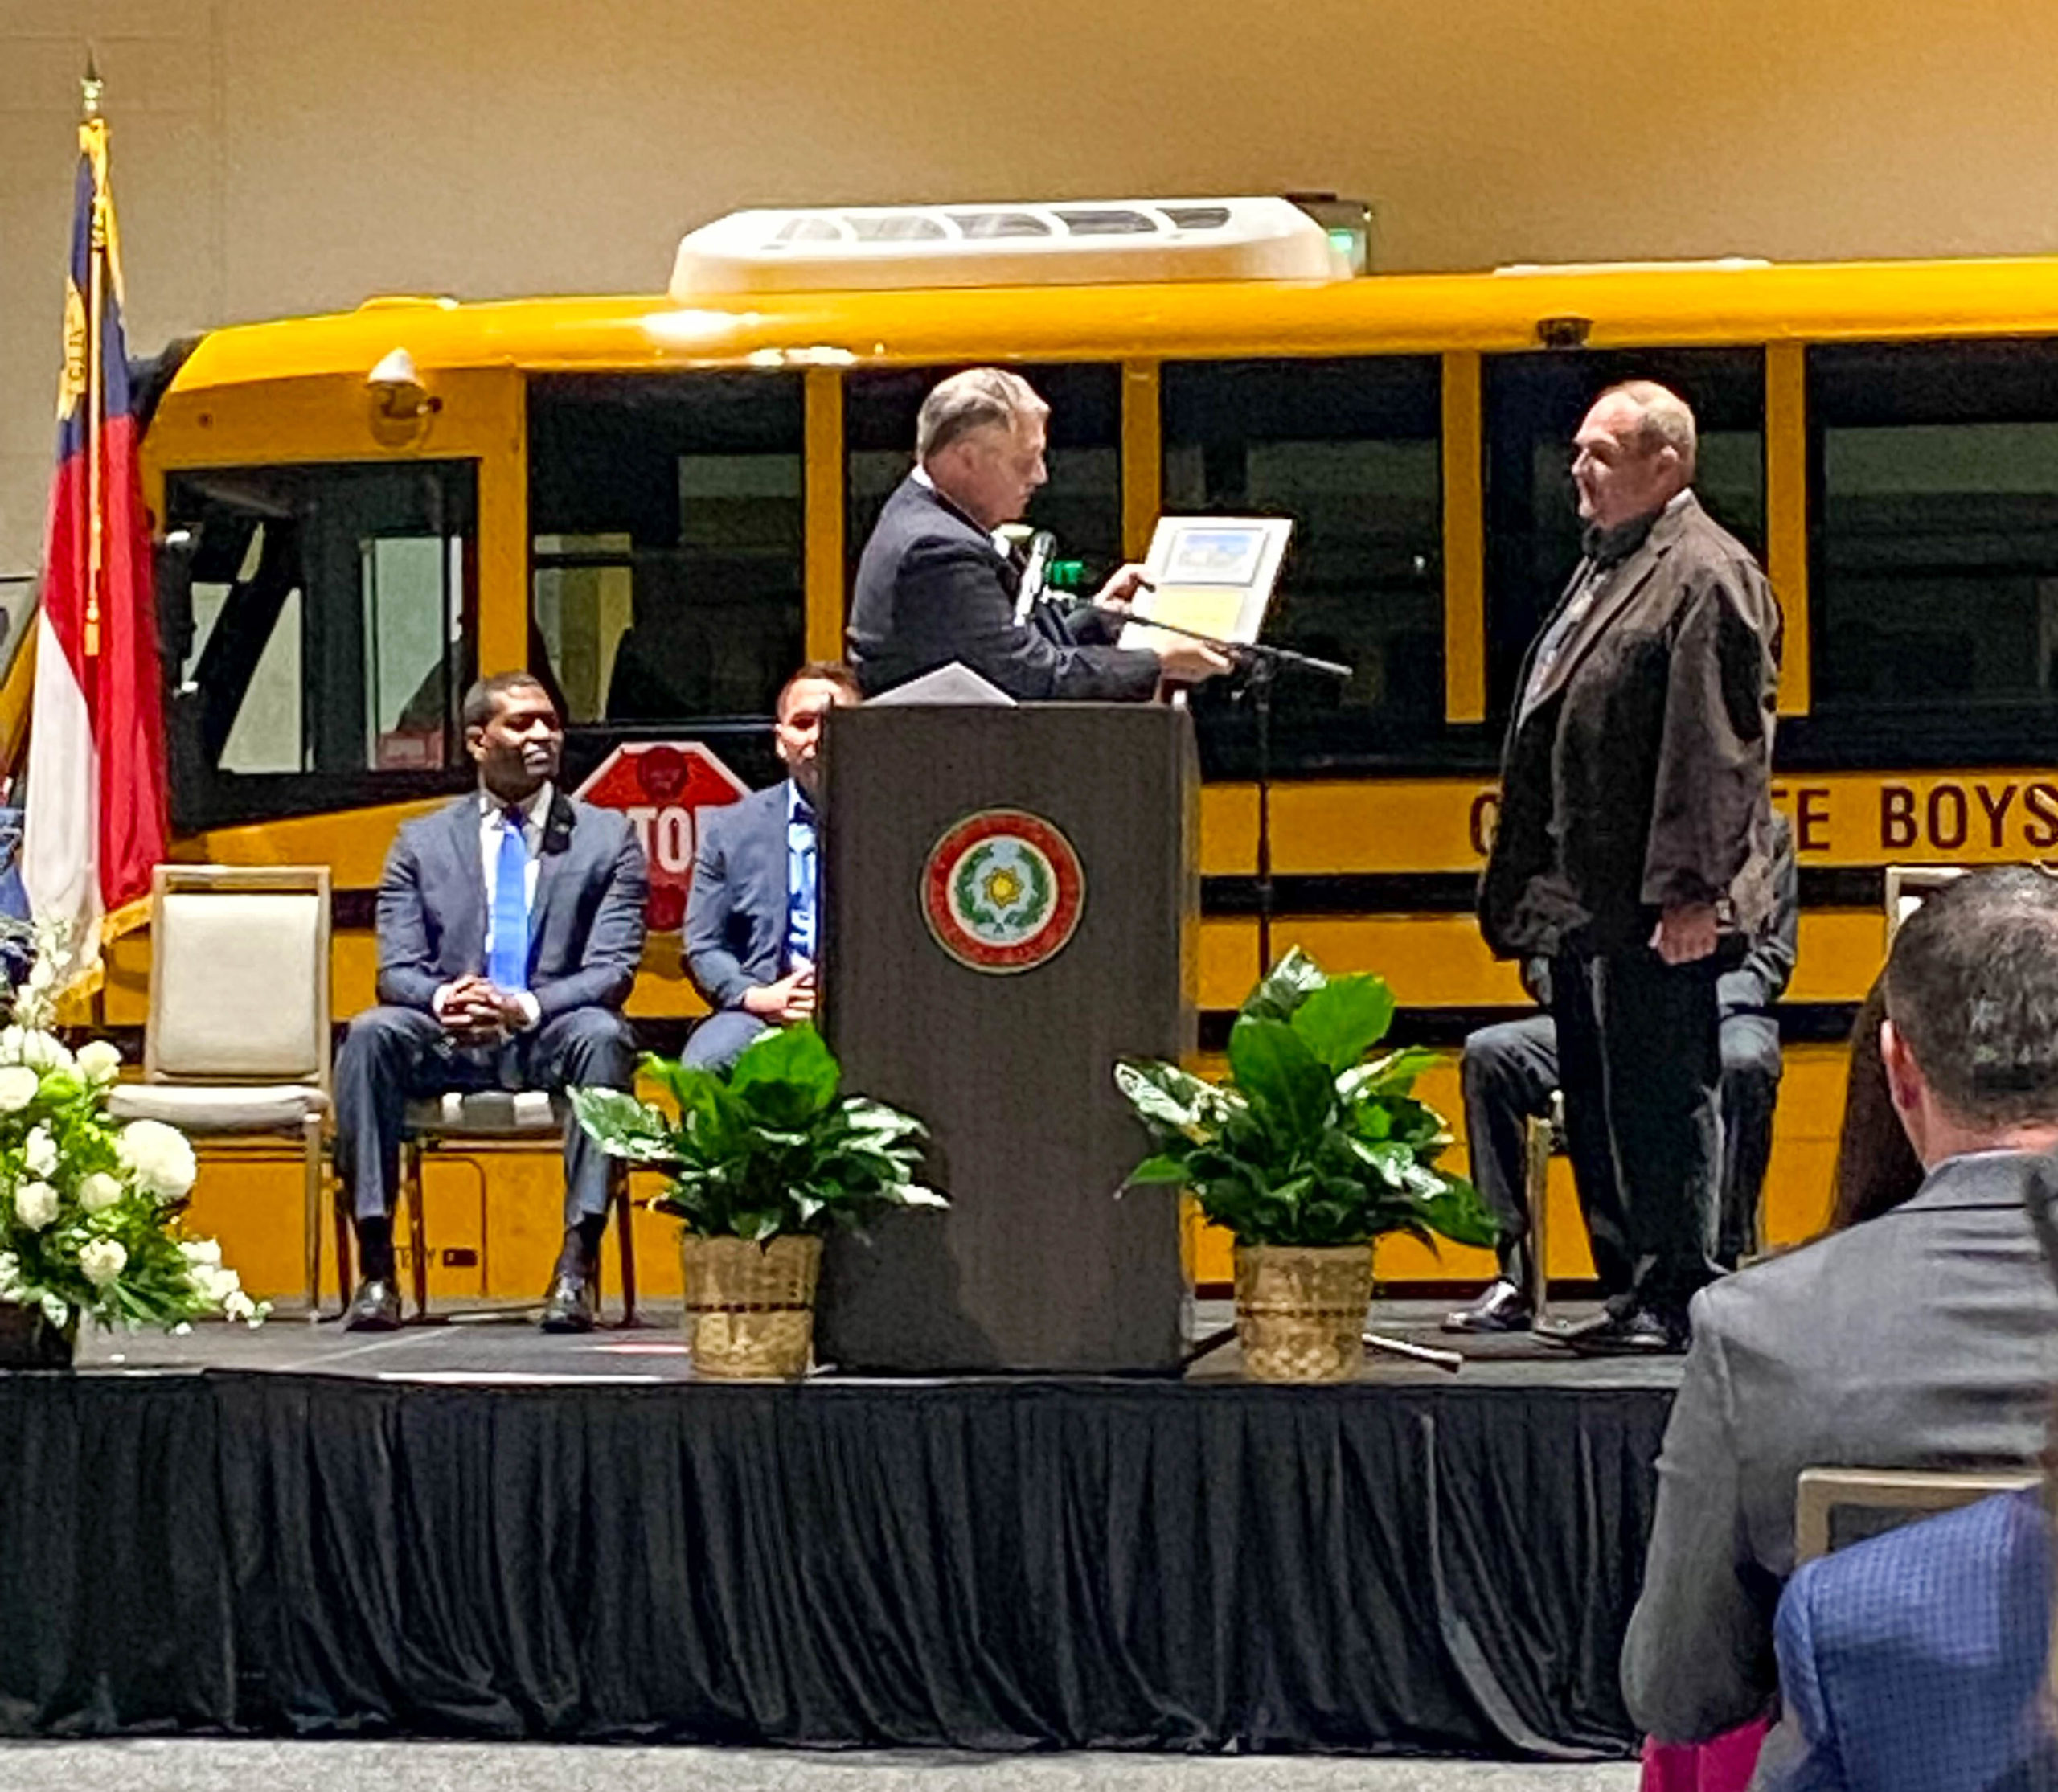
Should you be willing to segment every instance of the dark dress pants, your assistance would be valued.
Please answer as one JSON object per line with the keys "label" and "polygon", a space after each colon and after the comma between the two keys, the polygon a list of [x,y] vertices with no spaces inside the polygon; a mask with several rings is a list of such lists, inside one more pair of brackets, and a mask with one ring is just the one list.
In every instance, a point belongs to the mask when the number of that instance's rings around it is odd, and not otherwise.
{"label": "dark dress pants", "polygon": [[740,1008],[717,1010],[695,1023],[688,1036],[682,1060],[686,1065],[724,1073],[732,1068],[745,1048],[768,1029],[768,1022]]}
{"label": "dark dress pants", "polygon": [[1715,1261],[1720,1157],[1719,1012],[1715,961],[1671,967],[1649,949],[1597,957],[1564,955],[1552,961],[1552,1014],[1556,1023],[1568,1132],[1573,1152],[1608,1150],[1616,1174],[1604,1184],[1582,1178],[1580,1191],[1598,1273],[1611,1300],[1682,1317],[1693,1293],[1720,1273]]}
{"label": "dark dress pants", "polygon": [[1720,1025],[1722,1158],[1720,1216],[1716,1258],[1724,1269],[1732,1269],[1759,1249],[1759,1205],[1772,1148],[1773,1124],[1782,1068],[1781,1040],[1777,1021],[1767,1015],[1745,1012],[1724,1016]]}
{"label": "dark dress pants", "polygon": [[[337,1163],[357,1218],[391,1216],[398,1183],[398,1153],[405,1102],[451,1092],[499,1089],[545,1090],[554,1094],[576,1085],[633,1088],[635,1056],[633,1037],[625,1019],[612,1010],[588,1007],[567,1011],[494,1048],[462,1048],[453,1044],[434,1015],[414,1009],[381,1005],[358,1015],[350,1024],[334,1068],[338,1109]],[[608,1212],[607,1158],[576,1123],[568,1127],[565,1142],[565,1227]]]}
{"label": "dark dress pants", "polygon": [[[1556,1022],[1550,1013],[1540,1012],[1475,1031],[1465,1040],[1461,1070],[1471,1178],[1502,1229],[1497,1249],[1502,1275],[1532,1302],[1544,1267],[1533,1261],[1527,1197],[1527,1122],[1548,1115],[1552,1096],[1561,1085]],[[1614,1210],[1613,1158],[1604,1130],[1573,1125],[1568,1102],[1567,1143],[1583,1214]],[[1603,1236],[1592,1241],[1597,1273],[1608,1293],[1627,1290],[1630,1281],[1629,1261],[1619,1244]]]}

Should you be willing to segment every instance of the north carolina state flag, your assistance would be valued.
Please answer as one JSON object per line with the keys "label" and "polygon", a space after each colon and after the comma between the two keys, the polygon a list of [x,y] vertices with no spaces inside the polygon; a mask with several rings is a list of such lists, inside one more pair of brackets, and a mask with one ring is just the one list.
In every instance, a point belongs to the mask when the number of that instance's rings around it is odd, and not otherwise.
{"label": "north carolina state flag", "polygon": [[71,261],[65,293],[64,365],[59,394],[57,446],[38,625],[22,871],[34,916],[72,924],[72,984],[96,982],[100,941],[141,921],[154,867],[164,855],[167,836],[166,749],[148,521],[141,498],[137,425],[132,412],[121,310],[122,285],[115,217],[108,183],[107,132],[92,84],[82,128]]}

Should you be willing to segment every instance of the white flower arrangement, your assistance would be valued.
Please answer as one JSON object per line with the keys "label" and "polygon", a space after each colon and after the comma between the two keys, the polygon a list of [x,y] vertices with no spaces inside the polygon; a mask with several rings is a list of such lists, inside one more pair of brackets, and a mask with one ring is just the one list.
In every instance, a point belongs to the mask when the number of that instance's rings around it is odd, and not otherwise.
{"label": "white flower arrangement", "polygon": [[212,1314],[256,1325],[269,1310],[247,1294],[214,1240],[185,1236],[178,1220],[198,1170],[191,1143],[176,1128],[150,1120],[118,1124],[107,1110],[121,1062],[119,1049],[106,1040],[88,1040],[75,1054],[51,1031],[56,993],[70,978],[60,974],[72,957],[63,931],[38,925],[33,966],[14,987],[12,1023],[0,1030],[0,1302],[39,1309],[47,1323],[68,1334],[88,1317],[109,1327],[185,1328],[192,1319]]}

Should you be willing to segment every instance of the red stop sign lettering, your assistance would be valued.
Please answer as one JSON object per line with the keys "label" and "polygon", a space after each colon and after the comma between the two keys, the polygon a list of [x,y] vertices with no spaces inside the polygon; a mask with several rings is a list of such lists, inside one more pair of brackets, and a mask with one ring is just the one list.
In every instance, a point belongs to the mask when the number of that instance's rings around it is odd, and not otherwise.
{"label": "red stop sign lettering", "polygon": [[704,744],[696,742],[628,743],[614,749],[575,793],[580,800],[625,814],[635,829],[650,868],[648,925],[655,930],[674,931],[683,924],[702,812],[724,806],[748,793],[748,787]]}

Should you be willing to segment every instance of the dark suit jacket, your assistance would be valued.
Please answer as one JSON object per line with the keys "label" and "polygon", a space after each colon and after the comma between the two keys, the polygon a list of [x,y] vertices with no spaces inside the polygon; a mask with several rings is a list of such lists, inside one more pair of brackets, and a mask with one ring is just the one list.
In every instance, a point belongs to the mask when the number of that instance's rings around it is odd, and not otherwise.
{"label": "dark suit jacket", "polygon": [[911,475],[890,496],[859,560],[848,630],[849,650],[863,695],[872,696],[957,660],[1019,700],[1147,699],[1155,691],[1160,666],[1154,653],[1087,642],[1056,613],[1046,613],[1035,628],[1016,622],[1014,613],[1019,581],[1015,569],[984,531],[937,492]]}
{"label": "dark suit jacket", "polygon": [[1786,1734],[1760,1768],[1773,1792],[1990,1792],[2013,1773],[2022,1785],[2058,1786],[2037,1708],[2050,1641],[2051,1543],[2041,1494],[2034,1490],[1999,1496],[1897,1530],[1802,1567],[1780,1603],[1777,1631]]}
{"label": "dark suit jacket", "polygon": [[[560,793],[553,797],[543,834],[531,917],[528,982],[543,1020],[580,1006],[619,1009],[632,988],[644,943],[647,876],[644,856],[627,818]],[[475,792],[435,813],[404,825],[388,856],[376,900],[379,1001],[428,1011],[437,987],[457,978],[483,972],[487,917],[480,847],[480,809]]]}
{"label": "dark suit jacket", "polygon": [[1703,1741],[1762,1715],[1777,1684],[1771,1628],[1780,1587],[1794,1571],[1796,1481],[1804,1466],[1944,1467],[2035,1465],[2043,1445],[2058,1299],[2025,1205],[2026,1191],[2058,1169],[2042,1154],[2005,1152],[1963,1155],[1938,1165],[1911,1200],[1878,1217],[1719,1281],[1697,1294],[1690,1309],[1694,1336],[1659,1457],[1658,1496],[1641,1594],[1626,1634],[1621,1674],[1629,1711],[1639,1726],[1664,1741]]}
{"label": "dark suit jacket", "polygon": [[[1625,560],[1560,654],[1535,705],[1521,712],[1536,648],[1525,661],[1503,755],[1501,807],[1479,897],[1482,931],[1498,956],[1629,950],[1645,945],[1663,906],[1705,902],[1722,906],[1728,928],[1748,939],[1762,933],[1772,909],[1770,767],[1781,617],[1766,580],[1745,549],[1709,518],[1691,493],[1656,519],[1646,541]],[[1587,569],[1582,564],[1560,605],[1579,588]]]}
{"label": "dark suit jacket", "polygon": [[714,1008],[736,1008],[748,989],[777,981],[781,977],[788,911],[787,811],[792,782],[785,781],[712,812],[703,823],[696,854],[683,933],[687,967],[697,989]]}

